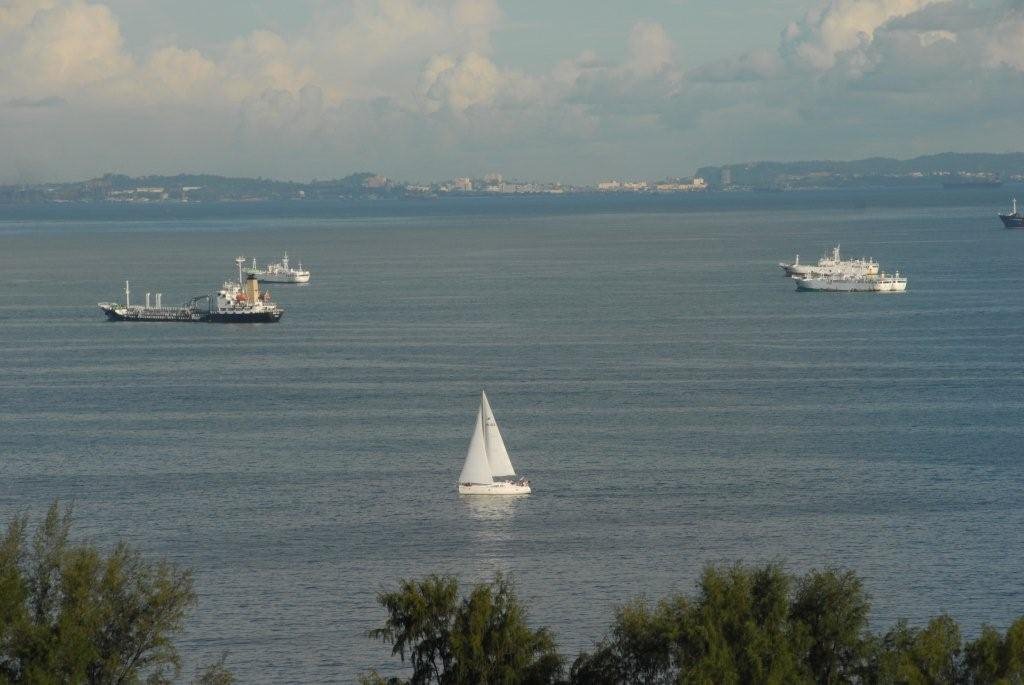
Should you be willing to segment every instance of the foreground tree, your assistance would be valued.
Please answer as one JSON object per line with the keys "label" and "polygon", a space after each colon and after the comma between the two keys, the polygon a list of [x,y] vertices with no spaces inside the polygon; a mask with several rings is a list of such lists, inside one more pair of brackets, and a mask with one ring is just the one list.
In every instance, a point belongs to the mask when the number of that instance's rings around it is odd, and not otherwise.
{"label": "foreground tree", "polygon": [[691,611],[685,617],[679,641],[679,660],[682,682],[749,683],[792,683],[808,681],[807,674],[797,657],[791,627],[788,621],[791,578],[773,564],[758,568],[749,568],[738,564],[727,568],[708,567],[701,578],[699,593]]}
{"label": "foreground tree", "polygon": [[965,667],[974,685],[995,685],[1003,683],[1016,685],[1024,682],[1024,617],[1017,619],[1008,629],[1004,637],[992,626],[984,626],[980,636],[974,641],[967,644],[965,648]]}
{"label": "foreground tree", "polygon": [[169,669],[176,677],[180,672],[180,658],[171,639],[182,630],[185,612],[196,602],[191,572],[165,562],[148,562],[123,542],[106,555],[92,545],[70,543],[71,512],[54,503],[29,543],[27,518],[13,519],[0,545],[0,683],[106,683],[167,682]]}
{"label": "foreground tree", "polygon": [[856,682],[863,676],[869,654],[868,622],[870,605],[860,579],[853,572],[829,569],[812,571],[798,579],[790,610],[790,619],[793,623],[799,657],[804,662],[813,681],[825,685]]}
{"label": "foreground tree", "polygon": [[663,600],[652,610],[644,600],[631,602],[618,609],[609,637],[598,643],[593,653],[581,653],[569,671],[572,683],[601,683],[609,685],[623,683],[857,683],[867,665],[869,640],[867,631],[868,601],[859,580],[852,574],[832,570],[814,571],[798,579],[786,574],[776,565],[750,567],[739,565],[705,568],[694,597],[675,595]]}
{"label": "foreground tree", "polygon": [[689,601],[681,596],[675,596],[658,603],[653,609],[644,598],[634,600],[617,608],[610,636],[598,643],[593,654],[582,653],[575,661],[570,671],[570,681],[574,683],[593,683],[603,685],[612,685],[618,683],[640,683],[647,685],[676,682],[677,674],[677,645],[682,627],[690,608]]}
{"label": "foreground tree", "polygon": [[868,628],[869,604],[861,582],[853,573],[834,570],[812,571],[800,577],[788,577],[777,566],[753,567],[735,566],[706,568],[694,597],[671,596],[652,609],[645,600],[636,600],[618,609],[609,636],[600,642],[592,653],[581,653],[570,670],[571,683],[610,685],[633,683],[797,683],[895,685],[1024,685],[1024,618],[1017,619],[1004,634],[987,626],[976,640],[963,644],[959,626],[946,614],[932,619],[924,628],[912,628],[902,621],[882,636],[872,635]]}
{"label": "foreground tree", "polygon": [[[568,682],[580,685],[802,683],[877,685],[1024,685],[1024,616],[1012,624],[1004,634],[986,625],[977,639],[964,643],[957,623],[944,614],[918,629],[902,621],[883,635],[874,635],[868,629],[869,603],[861,581],[854,573],[828,569],[791,577],[774,564],[757,567],[736,565],[705,568],[694,596],[674,594],[653,605],[641,597],[618,607],[608,634],[591,653],[581,653],[571,666]],[[384,679],[374,674],[364,680],[366,684],[439,683],[553,683],[560,677],[561,663],[549,632],[528,630],[522,608],[504,579],[477,587],[461,602],[454,578],[433,576],[421,581],[404,581],[398,591],[378,596],[390,615],[384,627],[370,634],[392,644],[394,652],[413,666],[412,680]]]}
{"label": "foreground tree", "polygon": [[931,620],[924,629],[910,628],[905,621],[901,621],[876,642],[873,655],[865,680],[871,683],[911,683],[917,685],[937,685],[970,682],[970,675],[963,666],[961,658],[961,634],[956,622],[948,616],[942,615]]}
{"label": "foreground tree", "polygon": [[379,594],[378,601],[388,611],[388,618],[383,626],[370,632],[370,636],[392,645],[392,653],[405,661],[407,657],[414,672],[408,682],[393,678],[386,680],[375,674],[364,677],[364,683],[458,684],[539,684],[556,682],[563,669],[562,658],[556,650],[552,636],[546,629],[531,630],[526,623],[526,614],[507,578],[499,574],[492,582],[475,585],[467,597],[459,600],[458,581],[452,577],[431,576],[421,581],[402,581],[398,590]]}

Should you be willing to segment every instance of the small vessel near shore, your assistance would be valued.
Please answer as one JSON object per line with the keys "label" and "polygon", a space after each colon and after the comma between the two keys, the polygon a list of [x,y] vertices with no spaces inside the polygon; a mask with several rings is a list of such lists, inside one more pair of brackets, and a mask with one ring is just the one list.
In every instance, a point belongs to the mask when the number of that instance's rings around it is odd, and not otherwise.
{"label": "small vessel near shore", "polygon": [[203,295],[191,299],[180,307],[162,307],[162,293],[156,293],[155,306],[150,307],[150,294],[146,293],[145,305],[131,305],[129,281],[125,282],[125,304],[102,302],[97,305],[111,321],[179,322],[249,323],[276,323],[285,311],[271,300],[269,291],[261,291],[258,279],[251,275],[243,280],[242,267],[245,261],[243,257],[238,257],[235,261],[238,266],[239,282],[226,281],[215,296]]}
{"label": "small vessel near shore", "polygon": [[257,265],[255,256],[252,261],[252,265],[245,270],[248,275],[254,276],[260,281],[266,283],[275,283],[298,284],[308,283],[310,279],[310,272],[303,268],[300,260],[297,269],[290,266],[288,255],[286,251],[281,261],[274,264],[267,264],[266,269],[260,269]]}
{"label": "small vessel near shore", "polygon": [[901,277],[898,271],[891,275],[883,273],[878,274],[854,276],[845,274],[837,275],[815,276],[796,278],[796,287],[798,291],[830,292],[904,292],[907,287],[907,278]]}
{"label": "small vessel near shore", "polygon": [[458,482],[458,494],[477,495],[515,495],[528,494],[532,492],[529,481],[516,475],[496,421],[485,392],[481,392],[481,401],[466,457]]}
{"label": "small vessel near shore", "polygon": [[1011,210],[1009,214],[1000,214],[998,215],[1006,228],[1024,228],[1024,213],[1018,210],[1016,199],[1013,197],[1012,202]]}
{"label": "small vessel near shore", "polygon": [[875,275],[879,273],[879,264],[872,259],[868,258],[852,259],[843,260],[840,253],[840,246],[836,245],[831,251],[819,259],[816,264],[801,264],[797,254],[793,263],[780,262],[779,265],[783,270],[786,276],[795,278],[815,276],[846,275],[856,276],[865,275]]}

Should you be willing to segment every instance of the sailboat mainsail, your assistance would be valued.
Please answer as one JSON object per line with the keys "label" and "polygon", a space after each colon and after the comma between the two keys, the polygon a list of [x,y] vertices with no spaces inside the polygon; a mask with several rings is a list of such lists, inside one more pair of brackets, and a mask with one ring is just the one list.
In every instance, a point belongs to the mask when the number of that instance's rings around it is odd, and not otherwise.
{"label": "sailboat mainsail", "polygon": [[459,483],[470,484],[488,484],[493,483],[493,479],[486,450],[486,440],[484,435],[482,414],[483,406],[477,415],[476,421],[464,464],[459,479]]}
{"label": "sailboat mainsail", "polygon": [[481,392],[481,409],[483,421],[486,455],[492,477],[515,476],[515,472],[486,394]]}

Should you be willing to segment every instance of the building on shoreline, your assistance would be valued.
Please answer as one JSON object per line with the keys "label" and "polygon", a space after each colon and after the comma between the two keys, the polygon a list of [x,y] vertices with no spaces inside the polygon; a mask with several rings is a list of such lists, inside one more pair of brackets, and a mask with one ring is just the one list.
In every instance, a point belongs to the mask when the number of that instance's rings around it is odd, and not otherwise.
{"label": "building on shoreline", "polygon": [[631,192],[635,193],[652,192],[662,193],[704,191],[708,189],[708,185],[704,178],[698,176],[690,179],[670,179],[658,182],[609,180],[599,182],[596,187],[599,192]]}

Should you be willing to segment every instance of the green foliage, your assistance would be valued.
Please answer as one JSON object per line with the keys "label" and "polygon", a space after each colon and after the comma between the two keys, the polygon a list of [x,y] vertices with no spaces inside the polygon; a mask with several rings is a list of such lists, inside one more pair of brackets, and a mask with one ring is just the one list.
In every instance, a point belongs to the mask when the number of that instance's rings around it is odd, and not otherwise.
{"label": "green foliage", "polygon": [[193,685],[232,685],[236,682],[233,673],[226,667],[227,653],[225,652],[218,661],[211,664],[198,670],[193,681]]}
{"label": "green foliage", "polygon": [[1001,670],[1000,677],[1014,683],[1024,683],[1024,617],[1020,617],[1010,626],[1002,643],[1001,658]]}
{"label": "green foliage", "polygon": [[617,683],[640,683],[651,685],[675,681],[674,661],[676,644],[689,604],[685,598],[678,596],[663,601],[653,608],[642,597],[617,608],[610,638],[600,641],[593,654],[582,653],[573,664],[570,673],[570,681],[576,683],[612,684]]}
{"label": "green foliage", "polygon": [[700,590],[692,615],[686,623],[680,641],[680,663],[683,682],[750,683],[790,683],[804,681],[806,677],[795,655],[788,622],[788,603],[791,579],[774,565],[751,569],[738,565],[723,569],[711,567],[705,570],[700,582]]}
{"label": "green foliage", "polygon": [[964,682],[965,675],[961,658],[961,638],[958,626],[950,617],[943,615],[931,620],[924,629],[909,628],[905,621],[900,622],[884,636],[876,647],[868,677],[870,682],[885,683],[908,683],[914,685],[952,683]]}
{"label": "green foliage", "polygon": [[868,652],[867,628],[870,606],[861,582],[854,573],[830,569],[822,571],[812,571],[797,580],[795,593],[790,610],[790,619],[793,623],[800,657],[814,682],[828,685],[855,682],[864,668]]}
{"label": "green foliage", "polygon": [[977,639],[966,644],[964,651],[964,660],[966,672],[972,685],[1019,685],[1024,683],[1024,617],[1017,619],[1009,628],[1004,636],[990,626],[983,627],[981,634]]}
{"label": "green foliage", "polygon": [[755,569],[735,565],[727,567],[708,567],[702,575],[697,596],[692,599],[677,595],[660,602],[652,612],[643,600],[626,605],[618,609],[610,637],[600,642],[593,654],[581,654],[573,664],[569,677],[573,683],[794,683],[811,681],[807,666],[798,656],[802,643],[790,616],[790,595],[793,581],[776,564]]}
{"label": "green foliage", "polygon": [[990,626],[984,626],[980,635],[976,640],[968,644],[965,649],[965,663],[968,669],[973,675],[973,682],[979,685],[994,685],[1002,680],[1001,675],[1004,669],[1003,664],[1003,639],[999,632]]}
{"label": "green foliage", "polygon": [[0,683],[111,683],[166,682],[165,670],[180,672],[180,658],[170,638],[182,630],[186,610],[196,602],[191,573],[164,562],[149,563],[125,544],[118,544],[107,556],[91,545],[77,545],[70,543],[71,513],[54,502],[29,544],[25,517],[12,520],[0,545]]}
{"label": "green foliage", "polygon": [[906,685],[1024,685],[1024,618],[1019,619],[1003,634],[988,626],[976,640],[963,646],[958,625],[947,615],[938,616],[920,630],[901,622],[880,638],[868,631],[869,604],[860,579],[854,573],[835,570],[812,571],[801,577],[786,576],[777,566],[751,567],[737,565],[705,569],[694,598],[676,595],[660,602],[653,610],[643,598],[619,607],[609,636],[598,643],[592,653],[582,653],[570,669],[570,683],[608,685],[631,683],[794,683]]}
{"label": "green foliage", "polygon": [[[370,636],[392,644],[392,654],[410,662],[414,673],[408,683],[472,684],[503,683],[539,684],[555,682],[562,671],[562,657],[558,654],[551,634],[545,629],[531,630],[526,623],[526,615],[509,581],[499,573],[492,582],[474,586],[467,597],[459,600],[458,581],[452,577],[430,576],[421,581],[402,581],[397,591],[378,594],[378,602],[388,611],[388,618],[383,626],[370,632]],[[384,679],[375,672],[362,677],[362,683],[379,685],[404,682],[396,678]]]}
{"label": "green foliage", "polygon": [[533,631],[526,625],[526,615],[509,582],[499,574],[492,584],[478,584],[463,602],[455,618],[454,629],[451,635],[453,683],[551,683],[562,670],[562,658],[557,652],[553,638],[548,630],[543,628]]}
{"label": "green foliage", "polygon": [[458,606],[458,582],[455,578],[432,575],[421,581],[401,581],[398,591],[378,594],[378,602],[388,611],[388,618],[383,627],[371,631],[370,636],[392,644],[392,655],[397,655],[405,662],[407,653],[413,669],[412,683],[442,682],[442,675],[450,672],[452,663],[451,632]]}

